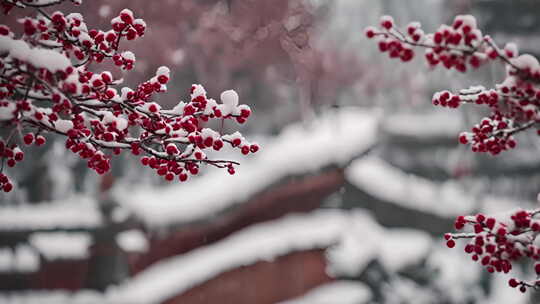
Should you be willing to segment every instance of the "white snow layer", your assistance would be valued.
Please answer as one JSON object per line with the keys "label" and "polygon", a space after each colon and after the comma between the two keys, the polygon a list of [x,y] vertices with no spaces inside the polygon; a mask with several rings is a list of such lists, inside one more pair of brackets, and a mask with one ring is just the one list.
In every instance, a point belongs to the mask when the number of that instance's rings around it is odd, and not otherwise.
{"label": "white snow layer", "polygon": [[48,304],[93,304],[100,303],[104,304],[107,303],[103,297],[102,294],[96,291],[83,290],[75,292],[61,291],[29,291],[12,293],[2,294],[0,292],[0,303],[7,304],[27,304],[31,303]]}
{"label": "white snow layer", "polygon": [[29,241],[47,260],[66,259],[82,259],[87,257],[89,253],[88,250],[92,240],[90,234],[84,233],[50,232],[52,233],[35,233],[30,236]]}
{"label": "white snow layer", "polygon": [[85,227],[95,227],[101,224],[101,215],[97,209],[95,201],[87,197],[80,196],[76,196],[69,199],[48,203],[42,203],[34,205],[29,204],[13,206],[4,206],[0,207],[0,230],[12,230],[43,229],[62,228]]}
{"label": "white snow layer", "polygon": [[38,254],[30,247],[25,245],[19,245],[14,248],[0,248],[0,273],[11,273],[18,272],[23,273],[34,272],[38,270],[40,263]]}
{"label": "white snow layer", "polygon": [[152,266],[118,288],[111,291],[110,297],[119,303],[157,303],[184,292],[222,273],[242,266],[251,265],[259,261],[271,261],[278,257],[292,252],[327,247],[347,241],[349,249],[367,253],[349,257],[350,252],[340,253],[344,248],[337,246],[328,257],[335,274],[337,269],[333,264],[355,268],[359,270],[371,260],[381,254],[383,263],[389,259],[393,260],[387,265],[391,268],[399,264],[404,265],[413,258],[426,255],[428,248],[424,245],[431,237],[419,231],[415,238],[423,238],[421,242],[408,245],[401,241],[397,244],[390,244],[403,232],[397,232],[394,236],[385,234],[385,230],[376,224],[370,216],[361,211],[326,210],[314,212],[306,215],[293,215],[270,222],[259,224],[245,229],[217,243],[191,251],[183,255],[164,260]]}
{"label": "white snow layer", "polygon": [[387,116],[381,123],[381,128],[387,132],[396,135],[408,136],[418,138],[431,138],[443,136],[456,138],[456,145],[458,135],[464,128],[463,116],[457,112],[453,112],[443,109],[439,111],[430,112],[429,114],[407,113],[401,113]]}
{"label": "white snow layer", "polygon": [[264,145],[258,153],[242,160],[236,174],[231,176],[224,170],[209,170],[206,176],[191,180],[188,185],[176,184],[166,188],[152,189],[137,189],[119,190],[119,201],[124,204],[151,225],[156,226],[193,221],[213,215],[236,203],[240,203],[284,177],[312,172],[331,164],[343,164],[370,148],[375,142],[379,112],[355,108],[343,108],[339,111],[328,113],[316,121],[309,127],[298,124],[285,128],[281,134]]}
{"label": "white snow layer", "polygon": [[368,303],[372,297],[370,289],[364,284],[360,282],[350,281],[337,281],[331,283],[325,284],[311,290],[302,296],[286,301],[279,303],[282,304],[355,304]]}
{"label": "white snow layer", "polygon": [[129,252],[144,252],[148,250],[149,246],[148,240],[143,233],[139,230],[131,229],[133,230],[124,231],[120,233],[116,236],[116,242],[124,251]]}
{"label": "white snow layer", "polygon": [[[441,183],[436,183],[429,180],[406,173],[394,167],[377,157],[367,157],[354,162],[347,169],[345,173],[348,181],[361,190],[375,197],[404,207],[438,215],[445,217],[451,217],[468,214],[480,206],[479,200],[469,193],[457,182],[452,181]],[[482,198],[484,211],[503,210],[511,209],[515,204],[515,200],[487,196]]]}

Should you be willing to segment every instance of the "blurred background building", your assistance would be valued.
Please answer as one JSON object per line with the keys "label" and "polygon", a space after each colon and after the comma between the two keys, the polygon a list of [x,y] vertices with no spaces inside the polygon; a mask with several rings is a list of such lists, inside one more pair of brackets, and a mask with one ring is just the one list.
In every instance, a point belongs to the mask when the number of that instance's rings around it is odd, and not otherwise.
{"label": "blurred background building", "polygon": [[[392,14],[401,25],[419,19],[427,30],[451,21],[456,14],[476,14],[481,28],[502,43],[515,40],[524,52],[538,54],[540,5],[537,1],[471,0],[382,0],[275,0],[85,1],[79,8],[67,3],[58,8],[66,12],[81,12],[89,24],[108,29],[111,18],[126,6],[149,24],[144,39],[127,45],[137,56],[135,72],[126,74],[125,83],[132,86],[151,77],[159,65],[171,67],[170,91],[158,100],[165,107],[171,107],[186,96],[192,83],[202,83],[213,97],[233,87],[255,113],[242,132],[261,143],[262,150],[250,158],[229,155],[242,163],[234,176],[209,168],[187,183],[167,184],[139,165],[136,158],[120,157],[113,162],[113,174],[100,178],[63,147],[63,143],[50,138],[43,153],[27,153],[28,160],[14,174],[20,182],[10,194],[0,193],[0,303],[420,303],[535,303],[539,298],[533,293],[523,295],[507,286],[508,275],[489,275],[458,249],[446,249],[441,235],[450,230],[456,215],[536,207],[540,181],[539,141],[532,135],[523,134],[518,148],[496,158],[474,154],[457,144],[457,133],[467,129],[483,113],[433,108],[430,102],[433,92],[444,89],[455,89],[498,81],[503,71],[487,66],[469,75],[426,68],[420,57],[406,66],[389,60],[364,38],[363,29],[384,14]],[[514,273],[532,277],[518,267]],[[15,24],[17,12],[6,21]]]}

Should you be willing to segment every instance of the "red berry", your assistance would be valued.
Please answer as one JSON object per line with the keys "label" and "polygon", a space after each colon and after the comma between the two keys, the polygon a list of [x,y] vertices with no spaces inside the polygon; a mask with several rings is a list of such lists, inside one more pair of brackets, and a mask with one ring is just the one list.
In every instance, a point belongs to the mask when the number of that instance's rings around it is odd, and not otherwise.
{"label": "red berry", "polygon": [[103,72],[105,73],[101,73],[101,75],[100,75],[102,80],[106,83],[110,83],[112,80],[111,76],[107,73]]}
{"label": "red berry", "polygon": [[213,138],[211,137],[206,137],[208,138],[204,139],[204,145],[207,147],[212,147],[214,142],[213,143]]}
{"label": "red berry", "polygon": [[223,146],[223,141],[219,140],[218,140],[214,142],[213,145],[214,150],[219,151]]}
{"label": "red berry", "polygon": [[37,146],[41,146],[41,145],[45,144],[46,140],[44,136],[39,135],[37,137],[36,135],[35,142]]}
{"label": "red berry", "polygon": [[151,104],[148,108],[149,111],[153,113],[156,113],[158,110],[157,106],[155,104]]}
{"label": "red berry", "polygon": [[3,191],[8,192],[9,192],[13,189],[13,185],[11,183],[7,183],[3,185]]}
{"label": "red berry", "polygon": [[33,143],[34,139],[34,135],[31,133],[27,133],[23,138],[24,143],[27,145],[31,145]]}
{"label": "red berry", "polygon": [[251,112],[250,110],[246,109],[242,109],[240,114],[241,116],[242,117],[247,119],[250,116]]}
{"label": "red berry", "polygon": [[483,230],[483,228],[481,224],[475,224],[474,227],[474,232],[477,234],[482,232]]}
{"label": "red berry", "polygon": [[484,222],[485,218],[486,217],[482,214],[477,214],[476,218],[477,222],[481,223]]}
{"label": "red berry", "polygon": [[250,147],[248,146],[243,146],[241,149],[241,153],[245,155],[247,155],[250,151]]}
{"label": "red berry", "polygon": [[113,42],[117,38],[116,34],[111,32],[112,33],[108,33],[105,38],[105,40],[109,42]]}
{"label": "red berry", "polygon": [[23,160],[24,158],[24,154],[22,151],[20,152],[15,153],[14,157],[15,161],[17,161],[18,162]]}
{"label": "red berry", "polygon": [[235,147],[241,144],[241,139],[237,138],[236,138],[232,140],[232,146]]}
{"label": "red berry", "polygon": [[433,41],[437,44],[440,44],[442,41],[443,36],[440,32],[436,32],[433,37]]}
{"label": "red berry", "polygon": [[381,26],[386,29],[388,30],[392,28],[393,26],[393,22],[391,20],[387,19],[382,21],[381,22]]}
{"label": "red berry", "polygon": [[114,140],[114,135],[112,133],[108,132],[107,132],[103,134],[103,138],[105,141],[110,142]]}
{"label": "red berry", "polygon": [[365,33],[366,37],[370,39],[374,37],[375,35],[375,31],[372,29],[366,29]]}
{"label": "red berry", "polygon": [[97,88],[98,87],[102,86],[103,85],[104,85],[103,81],[100,79],[96,79],[92,82],[92,86]]}
{"label": "red berry", "polygon": [[179,176],[179,180],[182,182],[186,181],[188,177],[188,175],[184,173],[181,173]]}
{"label": "red berry", "polygon": [[488,218],[486,221],[486,225],[489,229],[493,229],[495,225],[496,221],[494,218]]}
{"label": "red berry", "polygon": [[172,155],[176,155],[178,153],[178,149],[177,149],[176,145],[172,144],[168,144],[170,145],[167,145],[166,150],[167,154]]}
{"label": "red berry", "polygon": [[161,84],[166,84],[169,80],[169,78],[168,77],[164,75],[160,75],[159,77],[158,75],[158,82]]}
{"label": "red berry", "polygon": [[194,153],[194,157],[198,160],[202,160],[203,158],[203,153],[199,151],[198,151]]}
{"label": "red berry", "polygon": [[133,16],[128,12],[124,12],[124,11],[120,13],[120,18],[124,23],[128,24],[132,24],[133,22]]}
{"label": "red berry", "polygon": [[379,41],[378,46],[380,51],[382,52],[386,52],[388,49],[388,44],[384,41]]}
{"label": "red berry", "polygon": [[446,245],[450,248],[454,248],[456,244],[454,240],[450,239],[452,240],[448,240],[446,243]]}
{"label": "red berry", "polygon": [[163,176],[168,173],[168,171],[167,166],[161,166],[157,171],[157,173],[158,175]]}

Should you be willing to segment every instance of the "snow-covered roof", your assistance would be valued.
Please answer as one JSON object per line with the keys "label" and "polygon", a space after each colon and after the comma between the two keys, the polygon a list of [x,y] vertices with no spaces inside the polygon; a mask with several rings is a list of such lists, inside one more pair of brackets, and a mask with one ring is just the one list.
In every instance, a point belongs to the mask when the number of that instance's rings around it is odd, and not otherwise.
{"label": "snow-covered roof", "polygon": [[[472,262],[469,256],[464,253],[462,248],[463,244],[459,244],[458,248],[450,249],[445,246],[442,240],[433,249],[427,261],[427,265],[438,270],[438,276],[433,280],[434,285],[447,292],[452,298],[452,303],[461,303],[466,302],[467,297],[471,292],[470,287],[478,283],[483,271],[482,267],[477,263]],[[506,288],[506,286],[500,286]]]}
{"label": "snow-covered roof", "polygon": [[105,299],[102,294],[96,291],[84,290],[75,292],[61,291],[42,291],[32,290],[30,291],[9,293],[5,294],[0,293],[0,303],[7,304],[27,304],[31,303],[48,304],[94,304],[99,303],[106,304]]}
{"label": "snow-covered roof", "polygon": [[355,210],[348,222],[349,227],[347,231],[343,231],[341,239],[338,245],[328,249],[327,256],[329,263],[327,271],[332,275],[337,276],[345,275],[353,277],[361,274],[363,270],[373,259],[378,259],[387,270],[392,272],[396,272],[407,266],[414,264],[424,257],[428,255],[432,247],[433,241],[427,233],[418,230],[408,229],[385,229],[373,221],[372,217]]}
{"label": "snow-covered roof", "polygon": [[450,111],[446,109],[440,109],[425,113],[400,113],[386,116],[381,122],[381,128],[386,132],[390,134],[418,138],[424,138],[449,137],[456,138],[456,145],[458,135],[464,128],[463,116],[458,111]]}
{"label": "snow-covered roof", "polygon": [[285,177],[312,172],[332,164],[344,164],[368,149],[375,143],[378,118],[378,111],[355,108],[342,108],[342,109],[326,113],[312,123],[310,127],[300,124],[295,124],[285,128],[279,136],[270,139],[256,155],[242,160],[236,175],[231,176],[223,170],[210,170],[206,175],[183,184],[175,184],[165,188],[153,189],[117,189],[120,202],[144,219],[148,224],[156,226],[193,221],[211,216],[237,203],[244,202],[253,195]]}
{"label": "snow-covered roof", "polygon": [[87,197],[77,196],[69,199],[47,203],[42,203],[33,205],[29,204],[12,206],[0,206],[0,230],[27,230],[65,228],[88,228],[95,227],[101,224],[101,215],[98,210],[95,201]]}
{"label": "snow-covered roof", "polygon": [[88,249],[92,241],[91,236],[87,233],[80,232],[76,233],[56,232],[46,232],[42,233],[35,233],[30,236],[29,243],[41,253],[47,260],[66,259],[82,259],[88,257]]}
{"label": "snow-covered roof", "polygon": [[360,282],[350,281],[336,281],[322,285],[311,290],[302,296],[286,301],[279,303],[282,304],[357,304],[368,303],[371,299],[371,291],[366,285]]}
{"label": "snow-covered roof", "polygon": [[346,170],[346,177],[349,182],[361,190],[379,199],[409,208],[446,217],[452,217],[469,214],[477,208],[482,207],[483,211],[490,212],[510,209],[516,204],[515,200],[486,196],[480,198],[485,203],[481,206],[478,199],[469,193],[456,181],[449,181],[442,183],[436,183],[426,179],[406,173],[375,156],[370,156],[353,162]]}
{"label": "snow-covered roof", "polygon": [[116,240],[117,244],[126,252],[144,252],[149,249],[149,245],[148,240],[144,233],[139,230],[132,229],[132,230],[123,231],[116,235]]}
{"label": "snow-covered roof", "polygon": [[17,273],[15,272],[23,273],[34,272],[38,270],[40,264],[39,255],[30,247],[26,245],[17,245],[14,249],[5,247],[0,247],[0,273]]}
{"label": "snow-covered roof", "polygon": [[[247,228],[217,243],[191,251],[186,254],[170,258],[153,265],[132,279],[111,292],[110,297],[119,303],[157,303],[184,292],[222,273],[242,266],[251,265],[259,261],[269,261],[292,252],[321,248],[343,243],[346,246],[336,246],[328,253],[332,273],[338,273],[343,269],[353,268],[358,271],[373,259],[381,256],[383,262],[390,268],[404,266],[413,259],[427,254],[430,237],[424,233],[418,231],[409,244],[402,240],[397,243],[391,244],[403,235],[403,230],[387,234],[385,229],[380,226],[367,213],[360,211],[324,210],[302,215],[292,215],[276,220]],[[415,232],[409,231],[404,234],[410,236]]]}

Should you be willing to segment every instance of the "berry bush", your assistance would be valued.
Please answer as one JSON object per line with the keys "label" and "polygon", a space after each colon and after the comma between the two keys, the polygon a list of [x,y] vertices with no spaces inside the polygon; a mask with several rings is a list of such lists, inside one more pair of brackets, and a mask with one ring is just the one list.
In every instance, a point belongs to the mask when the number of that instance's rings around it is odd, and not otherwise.
{"label": "berry bush", "polygon": [[[43,8],[66,2],[65,0],[0,0],[4,15],[15,9],[24,9],[37,15],[18,19],[22,28],[19,36],[6,25],[0,25],[0,124],[8,136],[0,139],[0,188],[7,193],[14,188],[5,167],[14,167],[23,160],[26,148],[44,146],[47,134],[64,137],[65,147],[86,160],[89,168],[102,175],[110,170],[112,157],[127,151],[139,157],[143,166],[149,167],[169,182],[175,179],[186,181],[190,175],[196,175],[203,164],[225,169],[234,175],[237,162],[219,159],[209,159],[206,154],[209,150],[219,151],[227,144],[244,154],[255,153],[259,148],[256,143],[250,143],[239,132],[225,134],[207,127],[209,120],[229,120],[244,124],[251,113],[249,106],[240,104],[238,94],[232,90],[223,92],[219,102],[207,96],[205,89],[200,85],[193,85],[186,103],[181,101],[173,109],[162,109],[159,104],[153,101],[155,94],[166,92],[170,76],[170,70],[164,66],[158,68],[155,76],[132,89],[122,85],[123,80],[114,77],[111,71],[97,71],[112,64],[126,72],[133,69],[136,59],[132,52],[121,48],[122,41],[140,39],[145,34],[146,24],[128,9],[123,10],[111,20],[111,28],[107,30],[95,29],[86,24],[82,15],[75,13],[66,15],[59,11],[49,14]],[[82,0],[71,0],[76,6]]]}
{"label": "berry bush", "polygon": [[[375,40],[380,51],[393,58],[409,63],[414,57],[416,48],[425,49],[424,59],[430,67],[441,66],[446,69],[459,71],[463,73],[490,64],[503,64],[506,71],[502,82],[494,84],[491,88],[475,86],[455,92],[445,91],[435,93],[432,99],[432,105],[451,108],[472,105],[487,108],[488,115],[471,128],[470,132],[464,132],[458,135],[459,143],[471,145],[472,152],[498,154],[516,147],[517,143],[514,137],[516,133],[535,129],[540,136],[540,64],[536,58],[528,54],[519,55],[516,44],[510,43],[500,48],[490,36],[483,34],[477,27],[476,19],[470,15],[458,15],[451,25],[442,25],[433,33],[426,33],[418,22],[412,22],[404,28],[397,27],[391,16],[381,16],[379,27],[367,27],[364,32],[367,38]],[[509,285],[524,292],[529,288],[540,289],[540,248],[536,240],[540,232],[540,210],[517,210],[496,217],[479,214],[471,216],[461,216],[456,219],[455,226],[457,230],[467,229],[471,232],[445,234],[447,247],[454,248],[458,239],[468,240],[463,250],[471,256],[473,261],[481,263],[489,273],[500,272],[508,273],[515,262],[529,263],[533,267],[538,279],[534,281],[527,281],[514,278],[509,280]]]}

